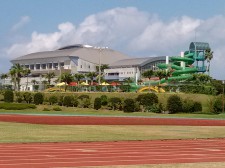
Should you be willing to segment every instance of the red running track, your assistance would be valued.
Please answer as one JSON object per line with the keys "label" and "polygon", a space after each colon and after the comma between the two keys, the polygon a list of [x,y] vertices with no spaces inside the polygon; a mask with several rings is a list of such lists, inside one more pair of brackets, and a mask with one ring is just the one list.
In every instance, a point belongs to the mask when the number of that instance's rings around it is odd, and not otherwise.
{"label": "red running track", "polygon": [[189,163],[202,162],[225,162],[225,148],[224,139],[211,139],[205,140],[186,140],[144,141],[103,142],[75,143],[44,143],[40,144],[36,143],[24,144],[0,144],[0,167],[5,168],[29,168],[33,167],[38,168],[61,167],[97,166],[116,165],[128,165],[151,164]]}
{"label": "red running track", "polygon": [[225,120],[207,119],[202,119],[172,118],[160,118],[138,117],[118,117],[86,116],[55,116],[23,115],[16,115],[14,114],[10,115],[6,114],[4,115],[0,115],[0,121],[9,122],[16,122],[25,123],[40,124],[61,125],[172,125],[193,126],[225,126]]}
{"label": "red running track", "polygon": [[[37,168],[58,167],[68,167],[91,166],[122,165],[155,164],[178,163],[211,162],[225,162],[225,139],[206,139],[204,140],[180,140],[148,141],[133,141],[111,142],[67,143],[49,143],[11,144],[0,144],[0,167],[7,168],[28,168],[33,167]],[[210,126],[225,126],[225,120],[188,119],[155,118],[133,117],[90,117],[61,116],[43,116],[21,115],[0,115],[0,121],[15,122],[32,123],[36,124],[73,125],[177,125]]]}

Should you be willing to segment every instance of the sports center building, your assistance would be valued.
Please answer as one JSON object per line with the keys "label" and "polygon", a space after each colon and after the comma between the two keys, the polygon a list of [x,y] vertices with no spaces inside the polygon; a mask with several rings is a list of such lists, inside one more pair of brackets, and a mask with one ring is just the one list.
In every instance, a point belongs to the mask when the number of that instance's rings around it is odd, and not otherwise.
{"label": "sports center building", "polygon": [[[110,68],[104,70],[104,75],[106,80],[116,81],[122,81],[126,78],[130,77],[137,80],[141,78],[142,72],[150,69],[155,70],[156,64],[160,63],[165,62],[166,58],[165,56],[157,57],[133,58],[114,50],[106,48],[100,48],[87,45],[79,45],[72,45],[63,47],[53,51],[48,51],[33,53],[16,58],[11,60],[12,64],[20,64],[27,68],[31,69],[31,74],[29,78],[29,82],[34,79],[38,81],[44,80],[41,76],[48,73],[53,72],[58,76],[63,73],[66,72],[74,74],[77,73],[82,73],[95,72],[97,68],[95,67],[103,64],[107,64]],[[21,79],[21,90],[24,90],[23,84],[25,85],[26,81],[25,79]],[[32,90],[32,85],[30,82],[30,90]]]}

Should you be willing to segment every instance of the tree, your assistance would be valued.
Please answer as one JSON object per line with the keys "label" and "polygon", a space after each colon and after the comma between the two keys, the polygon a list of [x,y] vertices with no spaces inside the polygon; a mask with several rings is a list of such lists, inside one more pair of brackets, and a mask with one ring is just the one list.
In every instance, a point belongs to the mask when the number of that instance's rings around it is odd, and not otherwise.
{"label": "tree", "polygon": [[91,82],[91,85],[93,85],[93,82],[94,78],[98,75],[94,72],[90,72],[86,74],[86,77],[90,78]]}
{"label": "tree", "polygon": [[[142,76],[149,79],[149,82],[150,80],[150,79],[153,75],[154,74],[153,70],[148,70],[144,72],[143,71]],[[150,82],[149,83],[149,93],[150,91]]]}
{"label": "tree", "polygon": [[49,86],[51,83],[51,78],[52,80],[55,76],[55,73],[54,72],[48,73],[43,76],[47,79],[48,83]]}
{"label": "tree", "polygon": [[154,72],[154,75],[160,79],[158,80],[160,80],[166,77],[166,71],[164,70],[158,70]]}
{"label": "tree", "polygon": [[153,75],[154,74],[153,70],[148,70],[144,72],[143,71],[142,76],[149,79],[150,81],[150,79]]}
{"label": "tree", "polygon": [[10,74],[12,78],[12,80],[14,83],[15,89],[16,87],[17,84],[17,89],[19,92],[20,88],[20,83],[23,71],[23,67],[19,64],[15,64],[11,67],[10,72]]}
{"label": "tree", "polygon": [[210,61],[212,60],[213,56],[213,50],[212,52],[210,48],[207,48],[205,51],[205,58],[208,64],[207,71],[209,75],[210,69]]}
{"label": "tree", "polygon": [[34,86],[35,85],[38,84],[38,80],[37,82],[34,78],[32,81],[31,79],[31,84],[32,82]]}
{"label": "tree", "polygon": [[8,78],[8,74],[3,74],[5,73],[1,74],[1,79],[3,79],[4,80],[4,84],[5,86],[5,79]]}
{"label": "tree", "polygon": [[63,73],[60,78],[61,80],[61,82],[65,82],[65,92],[67,90],[67,86],[73,81],[73,77],[72,74],[68,73]]}
{"label": "tree", "polygon": [[80,80],[84,78],[85,76],[83,74],[77,73],[78,74],[74,74],[75,81],[76,79],[79,87],[79,84]]}
{"label": "tree", "polygon": [[26,89],[24,90],[27,90],[28,86],[28,76],[31,72],[31,70],[27,68],[23,69],[22,73],[24,77],[27,77],[26,85]]}
{"label": "tree", "polygon": [[42,82],[43,86],[44,84],[44,89],[46,89],[46,85],[48,84],[48,81],[44,80]]}

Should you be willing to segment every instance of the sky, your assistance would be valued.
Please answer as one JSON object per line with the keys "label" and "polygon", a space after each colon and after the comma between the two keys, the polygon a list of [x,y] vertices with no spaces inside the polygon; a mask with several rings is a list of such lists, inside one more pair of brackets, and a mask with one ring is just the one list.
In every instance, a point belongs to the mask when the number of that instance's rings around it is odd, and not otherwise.
{"label": "sky", "polygon": [[211,64],[211,69],[210,74],[213,78],[221,80],[225,79],[225,0],[126,0],[29,0],[0,0],[0,73],[5,73],[10,69],[11,65],[10,60],[17,57],[30,53],[49,50],[53,50],[63,46],[75,44],[86,44],[94,46],[107,47],[119,51],[132,57],[146,57],[167,55],[172,56],[179,55],[181,51],[185,51],[189,49],[189,44],[194,41],[201,42],[208,42],[214,54]]}

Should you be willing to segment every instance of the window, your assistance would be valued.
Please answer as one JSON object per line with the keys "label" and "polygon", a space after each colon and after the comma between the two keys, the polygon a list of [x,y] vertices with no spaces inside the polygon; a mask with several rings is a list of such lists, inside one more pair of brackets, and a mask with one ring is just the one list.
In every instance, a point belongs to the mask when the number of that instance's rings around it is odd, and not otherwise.
{"label": "window", "polygon": [[82,68],[82,65],[80,65],[80,68]]}

